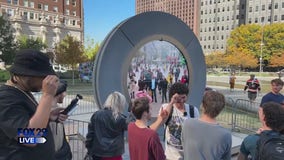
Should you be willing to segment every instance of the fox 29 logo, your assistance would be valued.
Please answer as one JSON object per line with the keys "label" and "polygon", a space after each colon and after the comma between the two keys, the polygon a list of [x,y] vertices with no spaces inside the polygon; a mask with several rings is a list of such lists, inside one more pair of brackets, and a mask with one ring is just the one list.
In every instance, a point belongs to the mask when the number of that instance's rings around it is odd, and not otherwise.
{"label": "fox 29 logo", "polygon": [[32,144],[45,143],[46,141],[47,132],[48,132],[46,128],[18,128],[18,134],[17,132],[18,138],[18,143],[23,144]]}

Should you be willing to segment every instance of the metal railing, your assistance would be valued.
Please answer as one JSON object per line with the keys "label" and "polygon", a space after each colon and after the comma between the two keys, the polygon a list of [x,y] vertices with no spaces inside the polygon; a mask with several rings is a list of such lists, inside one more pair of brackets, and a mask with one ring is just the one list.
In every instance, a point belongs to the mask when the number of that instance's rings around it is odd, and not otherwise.
{"label": "metal railing", "polygon": [[71,150],[73,156],[73,160],[83,160],[87,152],[87,150],[85,146],[86,136],[86,135],[88,131],[88,125],[89,123],[85,121],[76,120],[72,119],[68,119],[64,124],[66,136],[67,136],[68,140]]}
{"label": "metal railing", "polygon": [[222,112],[221,112],[217,118],[217,120],[221,125],[234,131],[245,133],[249,134],[250,133],[256,132],[261,125],[261,124],[258,117],[258,109],[260,104],[258,102],[254,102],[247,100],[241,99],[237,99],[235,100],[229,97],[226,97],[226,105]]}

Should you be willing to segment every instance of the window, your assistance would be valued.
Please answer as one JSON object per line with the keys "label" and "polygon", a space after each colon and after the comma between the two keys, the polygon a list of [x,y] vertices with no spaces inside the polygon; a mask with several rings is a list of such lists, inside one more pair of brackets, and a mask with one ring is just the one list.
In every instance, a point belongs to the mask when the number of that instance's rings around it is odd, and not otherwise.
{"label": "window", "polygon": [[261,22],[263,23],[265,19],[264,17],[261,17]]}
{"label": "window", "polygon": [[56,6],[54,6],[53,9],[54,12],[58,12],[58,7]]}
{"label": "window", "polygon": [[272,21],[271,20],[271,16],[268,16],[268,22]]}
{"label": "window", "polygon": [[69,9],[66,9],[65,12],[66,15],[70,15],[70,13]]}
{"label": "window", "polygon": [[57,2],[57,0],[52,0],[55,2]]}
{"label": "window", "polygon": [[48,11],[48,5],[44,5],[44,10],[47,11]]}
{"label": "window", "polygon": [[34,2],[30,2],[30,7],[33,8],[34,8]]}
{"label": "window", "polygon": [[275,9],[278,9],[278,3],[275,3]]}
{"label": "window", "polygon": [[13,0],[13,4],[18,5],[18,0]]}
{"label": "window", "polygon": [[24,7],[28,7],[28,0],[24,0]]}
{"label": "window", "polygon": [[259,8],[259,6],[256,6],[255,9],[256,12],[258,12]]}
{"label": "window", "polygon": [[255,23],[258,23],[258,18],[255,18]]}
{"label": "window", "polygon": [[265,5],[262,5],[262,9],[264,12],[265,8]]}
{"label": "window", "polygon": [[76,6],[76,0],[72,0],[72,5],[75,6]]}
{"label": "window", "polygon": [[34,19],[34,13],[30,12],[29,14],[29,16],[30,14],[29,19]]}
{"label": "window", "polygon": [[28,16],[28,12],[23,12],[23,16],[24,20],[27,20]]}
{"label": "window", "polygon": [[72,14],[74,16],[76,16],[76,11],[73,11]]}
{"label": "window", "polygon": [[252,12],[252,7],[249,7],[249,12]]}
{"label": "window", "polygon": [[284,20],[284,15],[281,15],[281,20]]}
{"label": "window", "polygon": [[11,0],[7,0],[7,3],[10,4],[11,4]]}
{"label": "window", "polygon": [[69,0],[65,0],[66,5],[69,5],[70,1],[69,3]]}
{"label": "window", "polygon": [[77,25],[76,24],[76,20],[73,20],[72,23],[73,26]]}
{"label": "window", "polygon": [[7,9],[7,14],[9,17],[14,15],[14,13],[12,9]]}
{"label": "window", "polygon": [[268,9],[271,10],[272,6],[273,5],[269,4]]}
{"label": "window", "polygon": [[277,21],[278,18],[277,15],[274,15],[274,21]]}
{"label": "window", "polygon": [[42,4],[39,3],[38,5],[38,9],[42,9]]}

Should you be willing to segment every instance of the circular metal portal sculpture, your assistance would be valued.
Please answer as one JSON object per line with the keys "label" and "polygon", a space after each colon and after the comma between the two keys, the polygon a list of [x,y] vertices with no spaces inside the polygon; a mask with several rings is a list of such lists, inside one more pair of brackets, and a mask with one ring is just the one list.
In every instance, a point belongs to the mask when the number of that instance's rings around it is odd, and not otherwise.
{"label": "circular metal portal sculpture", "polygon": [[[124,21],[115,27],[107,36],[103,42],[95,60],[93,83],[95,100],[98,105],[101,106],[109,94],[113,91],[118,91],[126,95],[128,95],[127,86],[127,71],[133,57],[140,47],[149,42],[155,40],[167,41],[175,46],[183,55],[186,60],[189,74],[189,96],[188,101],[189,103],[198,107],[200,106],[206,83],[206,67],[203,53],[199,42],[195,35],[185,23],[173,15],[162,12],[154,11],[152,12],[146,12],[132,17]],[[129,96],[126,96],[129,99]]]}

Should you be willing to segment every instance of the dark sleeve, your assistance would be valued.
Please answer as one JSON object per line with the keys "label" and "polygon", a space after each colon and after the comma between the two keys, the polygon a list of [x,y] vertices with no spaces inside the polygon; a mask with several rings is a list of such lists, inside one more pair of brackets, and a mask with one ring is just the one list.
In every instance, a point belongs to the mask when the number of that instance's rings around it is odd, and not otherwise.
{"label": "dark sleeve", "polygon": [[164,155],[164,150],[160,142],[160,140],[156,132],[155,132],[151,138],[150,137],[149,144],[149,151],[153,153],[152,154],[154,157],[154,159],[159,160],[165,160],[166,158],[165,153]]}
{"label": "dark sleeve", "polygon": [[25,101],[13,98],[13,96],[11,97],[6,97],[1,96],[0,105],[1,103],[0,110],[0,128],[4,133],[7,137],[11,138],[15,138],[17,135],[18,129],[21,128],[25,128],[28,126],[29,122],[30,119],[32,115],[30,114],[26,107],[26,105],[28,105]]}
{"label": "dark sleeve", "polygon": [[93,138],[95,134],[94,123],[95,125],[94,120],[95,120],[94,116],[95,118],[95,113],[94,113],[91,118],[90,122],[88,126],[88,132],[86,136],[86,140],[85,145],[88,151],[89,152],[90,152],[92,148]]}
{"label": "dark sleeve", "polygon": [[246,86],[245,84],[244,90],[246,90],[248,88],[249,84],[248,80],[247,82],[246,80]]}
{"label": "dark sleeve", "polygon": [[242,143],[240,148],[240,152],[246,157],[250,154],[248,150],[247,149],[245,143],[246,145],[247,138],[245,138]]}

